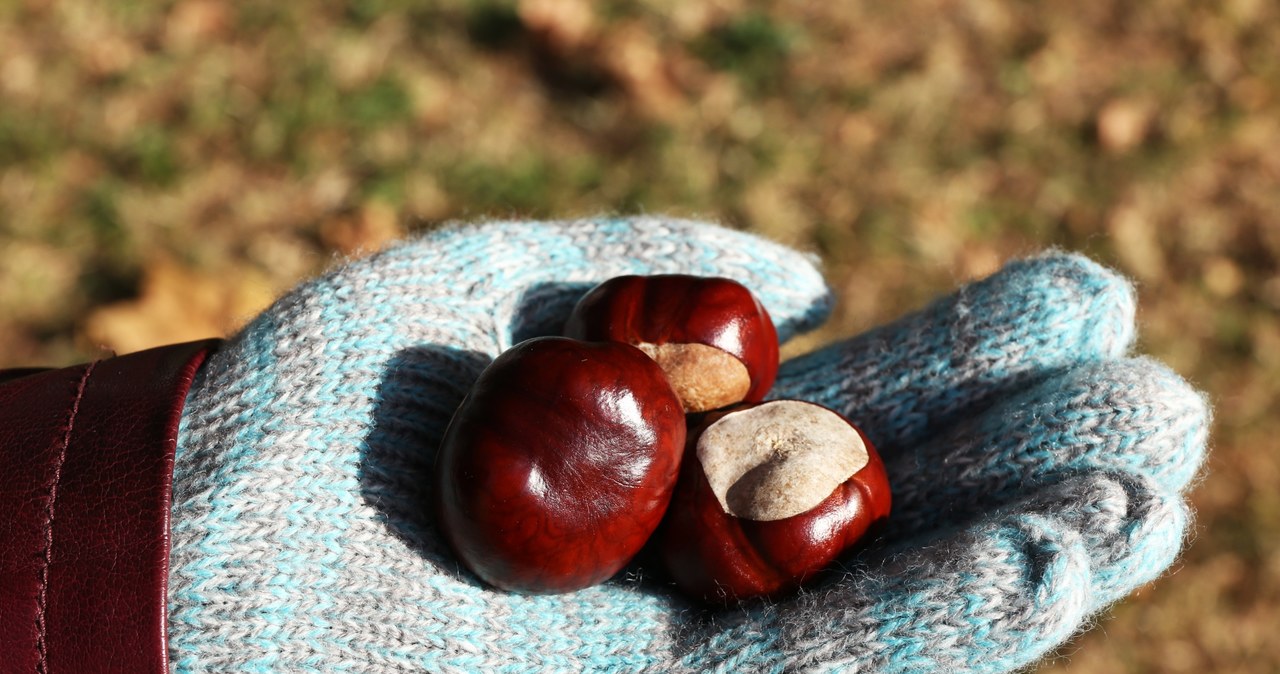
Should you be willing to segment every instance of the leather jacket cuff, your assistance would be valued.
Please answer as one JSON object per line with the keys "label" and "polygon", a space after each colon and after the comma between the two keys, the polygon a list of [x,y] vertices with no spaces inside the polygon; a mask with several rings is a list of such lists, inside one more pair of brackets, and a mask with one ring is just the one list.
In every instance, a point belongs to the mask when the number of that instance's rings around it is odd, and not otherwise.
{"label": "leather jacket cuff", "polygon": [[122,671],[161,674],[167,671],[166,632],[169,519],[174,452],[182,407],[197,370],[221,341],[208,340],[158,348],[62,369],[0,371],[0,652],[4,670],[41,673]]}

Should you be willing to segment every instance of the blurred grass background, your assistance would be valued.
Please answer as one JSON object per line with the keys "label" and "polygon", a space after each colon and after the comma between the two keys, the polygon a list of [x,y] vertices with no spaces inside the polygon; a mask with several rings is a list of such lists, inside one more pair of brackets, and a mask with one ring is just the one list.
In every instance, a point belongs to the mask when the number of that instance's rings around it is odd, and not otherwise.
{"label": "blurred grass background", "polygon": [[1126,601],[1041,669],[1046,672],[1280,672],[1280,447],[1280,61],[1280,6],[1271,0],[1046,2],[1030,0],[906,0],[890,3],[563,0],[406,2],[402,0],[315,2],[0,0],[0,365],[59,364],[232,330],[293,284],[336,261],[448,220],[503,216],[549,217],[644,212],[710,218],[818,252],[840,299],[833,321],[805,347],[885,321],[1014,257],[1054,246],[1085,252],[1137,279],[1143,347],[1210,392],[1218,409],[1211,464],[1193,497],[1199,512],[1194,542],[1175,572]]}

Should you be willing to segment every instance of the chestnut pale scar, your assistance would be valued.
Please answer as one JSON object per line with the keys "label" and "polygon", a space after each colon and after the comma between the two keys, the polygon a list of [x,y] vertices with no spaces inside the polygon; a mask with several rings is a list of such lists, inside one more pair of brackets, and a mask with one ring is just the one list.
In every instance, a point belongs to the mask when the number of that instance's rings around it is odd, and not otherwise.
{"label": "chestnut pale scar", "polygon": [[837,414],[821,407],[800,401],[775,401],[726,415],[706,429],[697,442],[696,451],[710,486],[724,511],[737,517],[760,521],[780,520],[803,513],[815,507],[869,462],[867,447],[858,432]]}
{"label": "chestnut pale scar", "polygon": [[686,412],[701,412],[713,410],[742,400],[747,394],[751,386],[750,375],[746,366],[736,357],[718,348],[696,343],[669,343],[661,344],[642,343],[635,345],[656,362],[664,371],[671,386],[681,400]]}

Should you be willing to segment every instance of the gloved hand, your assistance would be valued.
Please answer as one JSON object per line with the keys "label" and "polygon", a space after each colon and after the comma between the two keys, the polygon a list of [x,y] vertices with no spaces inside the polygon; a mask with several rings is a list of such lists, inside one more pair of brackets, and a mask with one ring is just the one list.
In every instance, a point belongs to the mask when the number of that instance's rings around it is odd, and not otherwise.
{"label": "gloved hand", "polygon": [[331,272],[280,300],[212,358],[191,390],[181,426],[174,482],[170,600],[170,652],[176,671],[769,671],[823,669],[874,672],[1005,672],[1033,662],[1073,634],[1089,616],[1161,573],[1177,555],[1189,517],[1182,494],[1203,459],[1209,414],[1203,399],[1175,374],[1152,360],[1126,357],[1133,337],[1133,295],[1125,280],[1077,255],[1050,255],[1019,262],[891,325],[784,364],[771,398],[800,397],[835,408],[860,425],[883,453],[893,486],[894,510],[882,540],[794,599],[715,612],[695,607],[638,568],[601,586],[563,595],[523,596],[489,589],[457,563],[425,511],[434,453],[452,413],[484,366],[501,351],[530,336],[556,333],[578,297],[596,282],[621,274],[686,273],[734,277],[758,293],[785,339],[822,322],[831,297],[810,258],[752,236],[692,222],[644,218],[563,223],[499,223],[442,230]]}

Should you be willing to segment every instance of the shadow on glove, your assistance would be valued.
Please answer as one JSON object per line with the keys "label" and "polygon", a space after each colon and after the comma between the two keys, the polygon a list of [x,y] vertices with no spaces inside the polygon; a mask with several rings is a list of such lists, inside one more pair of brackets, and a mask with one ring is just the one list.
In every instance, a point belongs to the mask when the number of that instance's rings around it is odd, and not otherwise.
{"label": "shadow on glove", "polygon": [[373,404],[373,423],[362,450],[357,472],[361,497],[381,518],[386,527],[410,549],[456,580],[484,587],[477,577],[461,568],[456,558],[436,529],[432,501],[432,471],[437,449],[453,414],[478,376],[491,361],[489,356],[477,352],[440,345],[423,345],[401,350],[390,359]]}

